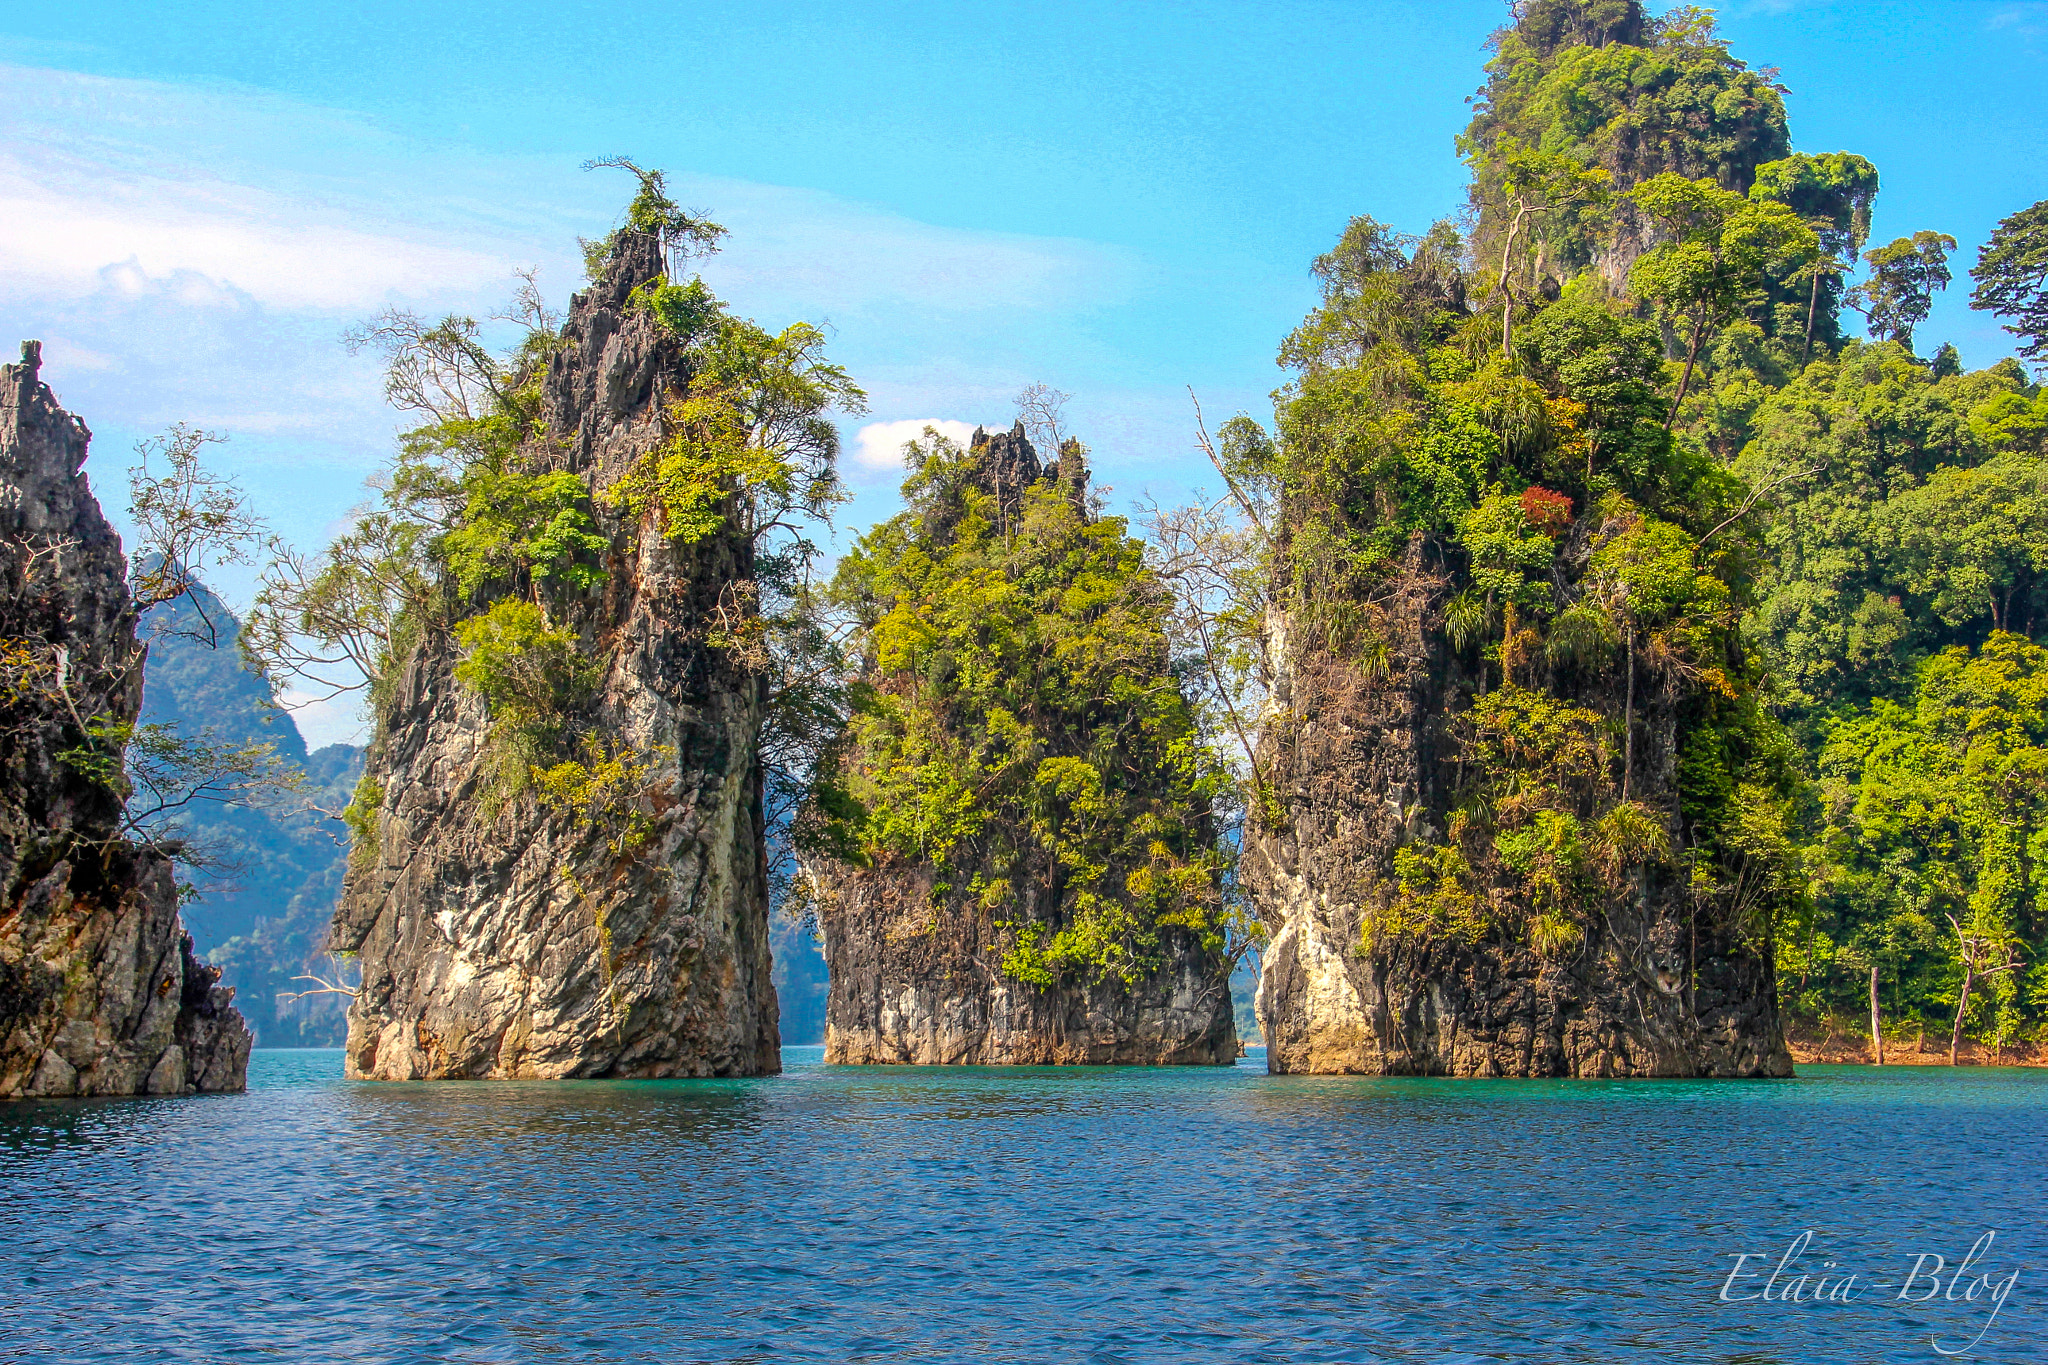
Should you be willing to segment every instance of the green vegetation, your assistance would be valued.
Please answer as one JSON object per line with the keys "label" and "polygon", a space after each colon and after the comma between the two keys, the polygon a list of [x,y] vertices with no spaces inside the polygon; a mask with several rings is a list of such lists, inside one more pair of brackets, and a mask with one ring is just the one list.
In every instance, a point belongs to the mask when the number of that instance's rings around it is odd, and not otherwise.
{"label": "green vegetation", "polygon": [[[1367,688],[1391,682],[1401,595],[1430,583],[1430,668],[1448,668],[1457,764],[1447,829],[1401,809],[1405,833],[1368,905],[1362,952],[1433,942],[1516,942],[1549,959],[1577,952],[1596,916],[1656,884],[1680,888],[1695,920],[1777,954],[1783,999],[1796,1017],[1841,1028],[1866,1018],[1871,967],[1893,1027],[1938,1027],[1999,1046],[2043,1039],[2048,1010],[2048,924],[2034,907],[2048,555],[2048,397],[2012,359],[1969,373],[1951,345],[1922,360],[1914,343],[1949,275],[1954,238],[1926,229],[1865,252],[1879,172],[1861,155],[1793,152],[1778,87],[1729,53],[1705,10],[1647,16],[1634,0],[1532,0],[1503,35],[1461,150],[1472,170],[1472,224],[1408,236],[1361,216],[1314,268],[1323,300],[1279,351],[1289,371],[1271,436],[1239,417],[1210,452],[1229,489],[1225,502],[1156,519],[1160,553],[1209,663],[1209,730],[1236,729],[1246,787],[1267,790],[1250,732],[1274,663],[1265,605],[1281,607],[1295,634],[1281,648],[1323,650]],[[1972,305],[2005,318],[2029,361],[2048,353],[2048,203],[2008,217],[1978,256]],[[1644,767],[1650,708],[1676,726],[1675,809]],[[1268,712],[1266,744],[1284,756],[1300,718]],[[1842,309],[1861,311],[1868,340],[1844,335]],[[1255,798],[1259,819],[1279,824],[1285,810]]]}
{"label": "green vegetation", "polygon": [[[804,529],[841,500],[831,408],[862,412],[863,394],[823,353],[823,332],[804,322],[773,332],[729,314],[700,278],[676,278],[688,258],[714,250],[725,229],[672,203],[660,173],[611,157],[591,164],[629,170],[639,185],[618,229],[585,248],[593,284],[601,284],[625,250],[652,242],[666,271],[634,288],[626,309],[650,318],[664,351],[659,443],[603,485],[598,472],[573,467],[543,429],[545,377],[562,341],[558,319],[526,276],[510,307],[493,316],[516,337],[505,353],[491,351],[477,319],[456,315],[435,323],[392,309],[356,329],[349,341],[385,358],[387,398],[415,418],[370,506],[318,557],[277,546],[245,634],[245,646],[277,686],[290,679],[318,695],[363,691],[381,732],[392,720],[399,675],[430,644],[454,652],[454,680],[482,703],[491,720],[490,779],[481,795],[487,812],[524,793],[625,858],[645,842],[644,818],[614,808],[644,799],[657,754],[617,751],[596,738],[603,663],[595,603],[649,534],[683,551],[725,536],[738,577],[717,604],[701,638],[768,682],[772,717],[797,717],[768,741],[785,749],[808,740],[824,637],[807,574],[816,552]],[[372,843],[381,790],[369,782],[346,817],[359,847]]]}
{"label": "green vegetation", "polygon": [[977,454],[932,433],[909,449],[913,470],[902,488],[909,510],[869,532],[841,564],[832,594],[853,619],[860,672],[840,763],[823,768],[800,844],[808,854],[868,865],[912,864],[932,868],[934,914],[986,916],[1004,935],[1003,973],[1036,986],[1117,978],[1131,984],[1163,962],[1162,930],[1183,928],[1222,960],[1231,926],[1222,888],[1225,865],[1208,810],[1225,777],[1201,740],[1193,710],[1176,682],[1165,624],[1172,602],[1120,518],[1095,518],[1051,480],[1026,486],[1014,514],[1003,515]]}
{"label": "green vegetation", "polygon": [[2048,361],[2048,201],[2043,201],[2001,220],[1970,274],[1977,283],[1971,306],[2011,319],[2004,327],[2023,342],[2020,353],[2036,366]]}

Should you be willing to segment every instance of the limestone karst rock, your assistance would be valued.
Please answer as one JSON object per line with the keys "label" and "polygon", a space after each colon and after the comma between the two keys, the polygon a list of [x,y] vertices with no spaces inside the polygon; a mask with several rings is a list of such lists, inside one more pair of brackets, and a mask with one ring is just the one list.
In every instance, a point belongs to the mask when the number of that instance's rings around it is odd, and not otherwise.
{"label": "limestone karst rock", "polygon": [[[1502,31],[1460,149],[1472,169],[1471,220],[1410,239],[1361,214],[1314,268],[1322,301],[1281,347],[1293,379],[1276,397],[1274,435],[1239,429],[1233,461],[1266,500],[1260,675],[1269,686],[1256,763],[1264,791],[1247,829],[1240,873],[1269,931],[1257,1009],[1274,1071],[1543,1076],[1789,1075],[1774,978],[1777,927],[1802,907],[1810,880],[1798,833],[1805,796],[1742,622],[1757,563],[1740,482],[1685,399],[1707,326],[1697,310],[1688,342],[1676,341],[1675,264],[1763,235],[1784,244],[1784,272],[1743,285],[1783,302],[1732,307],[1721,320],[1762,338],[1752,315],[1785,330],[1771,342],[1794,370],[1826,291],[1789,271],[1813,242],[1790,207],[1745,193],[1790,146],[1780,88],[1701,29],[1668,28],[1634,0],[1539,0]],[[1730,214],[1711,248],[1660,201],[1698,194]],[[1827,212],[1854,221],[1846,174]],[[1644,78],[1617,83],[1595,74],[1627,67]]]}
{"label": "limestone karst rock", "polygon": [[19,364],[0,367],[0,713],[0,1098],[241,1090],[252,1038],[215,970],[197,961],[181,923],[170,857],[120,838],[121,797],[61,758],[88,744],[88,723],[132,724],[142,703],[143,657],[119,539],[104,517],[82,470],[91,435],[40,380],[40,347],[29,341]]}
{"label": "limestone karst rock", "polygon": [[[1215,882],[1200,860],[1211,839],[1207,808],[1172,771],[1163,754],[1185,723],[1155,613],[1161,599],[1118,523],[1089,513],[1084,450],[1068,441],[1058,462],[1043,466],[1021,426],[1007,433],[977,432],[969,451],[938,455],[950,493],[918,499],[895,525],[914,548],[905,558],[940,562],[922,587],[896,579],[868,609],[922,616],[937,634],[915,670],[869,662],[863,685],[900,701],[910,741],[934,746],[921,760],[889,748],[890,718],[852,741],[843,794],[871,805],[840,849],[859,856],[811,859],[830,977],[825,1058],[844,1064],[1035,1064],[1232,1065],[1238,1052],[1228,973],[1213,907],[1199,908]],[[912,763],[974,774],[975,810],[941,863],[883,831],[892,802],[917,799],[889,786]],[[1121,804],[1084,855],[1073,826],[1059,828],[1051,763],[1085,763]],[[1128,886],[1147,856],[1197,888],[1189,898],[1144,905]],[[1119,933],[1150,941],[1143,969],[1120,974],[1064,945],[1094,934],[1099,956],[1114,960]],[[1009,581],[1027,596],[979,607],[948,592],[966,579]],[[863,545],[893,559],[896,530],[882,527]],[[1141,714],[1119,687],[1156,699],[1157,710]],[[1150,849],[1125,837],[1137,828],[1158,832]],[[957,688],[961,676],[984,677],[982,689]]]}
{"label": "limestone karst rock", "polygon": [[[1270,932],[1256,1005],[1273,1072],[1513,1076],[1784,1076],[1792,1069],[1777,1009],[1772,960],[1745,926],[1695,901],[1675,867],[1644,867],[1584,919],[1582,943],[1548,956],[1514,934],[1495,931],[1467,944],[1438,934],[1367,946],[1367,919],[1403,895],[1398,850],[1451,847],[1460,780],[1475,761],[1465,704],[1475,681],[1442,639],[1445,580],[1428,569],[1419,537],[1381,601],[1389,655],[1383,673],[1369,672],[1312,645],[1277,612],[1275,709],[1300,720],[1263,749],[1285,816],[1249,829],[1242,872]],[[1680,753],[1690,697],[1667,676],[1651,682],[1645,666],[1635,700],[1634,800],[1661,820],[1678,822]],[[1589,681],[1566,673],[1552,682],[1566,699],[1616,724],[1624,714],[1623,681],[1611,671]],[[1511,886],[1473,891],[1504,906],[1521,893]]]}
{"label": "limestone karst rock", "polygon": [[[762,677],[706,639],[719,611],[753,574],[752,543],[730,527],[687,547],[669,541],[598,496],[592,513],[610,541],[605,582],[555,609],[600,674],[581,721],[613,748],[653,763],[644,837],[628,851],[523,794],[499,804],[488,799],[493,777],[492,721],[479,697],[453,677],[463,653],[445,624],[432,626],[397,671],[357,800],[374,807],[372,839],[359,843],[336,915],[331,946],[360,954],[363,982],[349,1014],[348,1075],[376,1079],[758,1075],[779,1069],[776,996],[771,982],[759,734],[766,700]],[[543,379],[539,417],[518,458],[535,471],[570,471],[601,495],[664,438],[663,409],[688,382],[684,351],[630,295],[664,270],[654,237],[625,232],[601,279],[575,298]]]}

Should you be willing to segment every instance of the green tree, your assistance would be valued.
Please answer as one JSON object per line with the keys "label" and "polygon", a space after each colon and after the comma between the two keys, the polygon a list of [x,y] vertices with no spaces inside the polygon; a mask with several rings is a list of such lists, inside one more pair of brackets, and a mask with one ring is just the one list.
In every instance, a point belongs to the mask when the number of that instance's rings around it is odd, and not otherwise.
{"label": "green tree", "polygon": [[1629,196],[1640,211],[1662,227],[1668,238],[1636,261],[1629,276],[1632,292],[1689,325],[1685,363],[1665,421],[1669,428],[1683,404],[1702,345],[1711,333],[1740,310],[1748,298],[1770,278],[1783,275],[1815,258],[1820,249],[1818,235],[1788,206],[1768,200],[1755,200],[1727,191],[1706,180],[1690,180],[1667,172],[1635,188]]}
{"label": "green tree", "polygon": [[1976,283],[1970,306],[2009,320],[2004,329],[2023,340],[2019,353],[2038,367],[2048,362],[2048,199],[2003,219],[1980,252],[1977,265],[1969,272]]}
{"label": "green tree", "polygon": [[1744,631],[1770,664],[1777,695],[1800,726],[1811,724],[1826,706],[1886,695],[1903,701],[1916,660],[1952,644],[1977,642],[1996,624],[2026,631],[2032,621],[2047,621],[2025,539],[2032,521],[2048,407],[2027,392],[2016,364],[1938,378],[1896,344],[1850,343],[1838,358],[1818,360],[1762,400],[1751,423],[1753,435],[1733,463],[1753,485],[1772,489],[1762,504],[1758,600]]}
{"label": "green tree", "polygon": [[[191,620],[185,631],[211,649],[219,645],[219,624],[206,607],[210,597],[200,584],[208,569],[230,563],[247,563],[264,536],[262,523],[249,508],[238,486],[207,469],[199,455],[206,445],[224,442],[224,437],[179,422],[161,436],[137,442],[138,464],[130,469],[130,515],[138,534],[130,556],[130,592],[138,613],[182,600],[190,613],[159,614],[158,621]],[[157,459],[166,467],[160,475],[151,469]]]}
{"label": "green tree", "polygon": [[[1911,708],[1887,702],[1832,724],[1819,760],[1829,816],[1825,842],[1839,870],[1822,903],[1827,935],[1844,965],[1877,964],[1887,977],[1894,1008],[1909,1017],[1947,1017],[1953,1046],[1975,1026],[2001,1045],[2040,1025],[2047,1003],[2026,969],[2039,962],[2048,932],[2042,855],[2048,852],[2048,651],[2011,633],[1996,632],[1976,651],[1955,647],[1930,659],[1921,672]],[[1851,995],[1856,984],[1822,968],[1834,993]]]}
{"label": "green tree", "polygon": [[1910,352],[1915,327],[1930,314],[1933,293],[1946,288],[1951,279],[1947,256],[1956,249],[1955,239],[1945,234],[1922,230],[1910,238],[1902,237],[1864,256],[1872,271],[1869,279],[1851,291],[1851,300],[1866,313],[1870,332],[1874,337],[1896,341]]}
{"label": "green tree", "polygon": [[1216,841],[1209,803],[1229,779],[1196,730],[1194,710],[1176,681],[1166,624],[1171,602],[1121,518],[1096,518],[1050,479],[1026,486],[1016,512],[1005,514],[972,452],[931,433],[908,449],[913,468],[902,489],[908,510],[864,535],[842,562],[832,592],[852,618],[859,672],[841,766],[821,771],[801,840],[810,857],[930,867],[934,908],[947,915],[995,915],[1009,943],[1000,970],[1039,987],[1064,980],[1137,979],[1158,965],[1164,932],[1190,932],[1222,958],[1236,933],[1223,894],[1225,851]]}
{"label": "green tree", "polygon": [[1538,609],[1550,605],[1550,588],[1545,576],[1555,558],[1556,542],[1531,522],[1523,499],[1496,492],[1484,499],[1462,521],[1457,538],[1470,558],[1472,590],[1483,594],[1488,617],[1498,606],[1504,620],[1500,658],[1503,686],[1513,686],[1514,652],[1518,642],[1517,611],[1522,608]]}
{"label": "green tree", "polygon": [[[1473,171],[1471,200],[1482,216],[1476,236],[1481,259],[1492,259],[1508,229],[1512,197],[1503,192],[1510,148],[1526,148],[1605,172],[1617,193],[1667,173],[1746,193],[1761,166],[1790,153],[1783,99],[1769,72],[1754,72],[1730,53],[1707,12],[1686,5],[1652,18],[1633,0],[1548,0],[1519,8],[1517,22],[1501,34],[1477,108],[1458,146]],[[1593,265],[1609,251],[1625,266],[1637,240],[1628,205],[1590,198],[1564,206],[1535,225],[1539,268],[1567,276]]]}
{"label": "green tree", "polygon": [[1872,205],[1880,187],[1877,170],[1866,158],[1846,152],[1816,155],[1799,153],[1760,166],[1749,192],[1752,198],[1783,203],[1805,218],[1818,234],[1820,251],[1789,283],[1804,275],[1808,293],[1800,363],[1810,360],[1817,322],[1826,322],[1831,345],[1841,277],[1851,269],[1869,234]]}
{"label": "green tree", "polygon": [[1496,211],[1505,224],[1494,285],[1502,303],[1502,356],[1513,358],[1513,321],[1521,283],[1518,278],[1529,265],[1522,258],[1529,246],[1523,235],[1533,222],[1554,219],[1566,213],[1584,214],[1604,207],[1610,200],[1611,173],[1600,167],[1585,167],[1568,155],[1530,148],[1511,136],[1502,136],[1491,147],[1489,160],[1494,169],[1502,200]]}

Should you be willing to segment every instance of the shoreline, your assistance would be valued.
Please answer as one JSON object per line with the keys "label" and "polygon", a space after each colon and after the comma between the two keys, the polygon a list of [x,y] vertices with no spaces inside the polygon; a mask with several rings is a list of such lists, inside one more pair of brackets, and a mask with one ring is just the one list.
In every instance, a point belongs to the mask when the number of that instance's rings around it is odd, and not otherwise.
{"label": "shoreline", "polygon": [[[1796,1065],[1875,1064],[1869,1037],[1859,1034],[1831,1033],[1812,1024],[1803,1022],[1786,1027],[1786,1042]],[[2038,1042],[2011,1045],[1999,1050],[1966,1038],[1958,1050],[1957,1067],[2048,1067],[2048,1046]],[[1884,1066],[1945,1067],[1949,1065],[1946,1037],[1929,1034],[1886,1040]]]}

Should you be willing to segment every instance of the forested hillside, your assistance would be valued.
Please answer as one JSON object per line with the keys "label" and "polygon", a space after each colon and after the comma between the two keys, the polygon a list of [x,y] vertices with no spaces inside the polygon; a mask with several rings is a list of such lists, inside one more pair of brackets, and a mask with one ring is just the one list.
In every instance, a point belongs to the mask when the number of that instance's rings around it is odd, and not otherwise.
{"label": "forested hillside", "polygon": [[194,801],[177,815],[178,833],[192,841],[202,864],[190,873],[194,892],[181,911],[202,955],[221,968],[261,1046],[339,1046],[345,1034],[345,998],[334,994],[303,995],[313,983],[292,978],[316,974],[332,979],[338,970],[323,950],[347,855],[347,830],[334,815],[347,805],[361,771],[361,747],[337,743],[310,753],[290,713],[278,707],[264,678],[246,666],[239,648],[240,622],[209,590],[196,585],[187,595],[153,609],[142,626],[148,648],[141,724],[164,726],[205,743],[238,746],[270,745],[287,768],[304,773],[305,787],[258,802]]}

